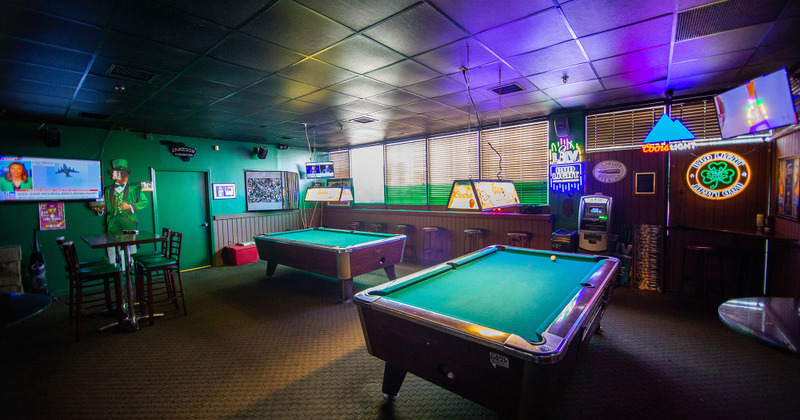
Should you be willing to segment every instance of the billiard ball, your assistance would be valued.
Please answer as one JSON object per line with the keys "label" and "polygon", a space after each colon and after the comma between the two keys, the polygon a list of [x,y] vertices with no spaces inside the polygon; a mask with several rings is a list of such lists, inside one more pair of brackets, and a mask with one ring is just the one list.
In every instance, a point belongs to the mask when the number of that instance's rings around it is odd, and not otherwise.
{"label": "billiard ball", "polygon": [[553,261],[556,261],[557,257],[555,255],[551,255],[550,259]]}

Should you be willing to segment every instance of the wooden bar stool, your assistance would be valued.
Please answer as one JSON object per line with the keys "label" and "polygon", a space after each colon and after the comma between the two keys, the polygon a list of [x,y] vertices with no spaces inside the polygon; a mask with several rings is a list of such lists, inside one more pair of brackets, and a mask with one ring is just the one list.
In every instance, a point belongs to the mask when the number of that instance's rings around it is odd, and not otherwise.
{"label": "wooden bar stool", "polygon": [[[683,290],[685,286],[692,285],[694,294],[699,295],[703,302],[704,308],[707,307],[710,294],[713,287],[717,286],[720,292],[719,297],[724,297],[724,281],[721,257],[719,249],[713,246],[692,244],[685,246],[683,250],[681,276],[680,283],[678,289],[678,301],[684,293]],[[718,268],[717,279],[712,279],[710,275],[710,260],[715,257]],[[689,259],[694,260],[694,266],[695,270],[692,272],[687,270]]]}
{"label": "wooden bar stool", "polygon": [[439,258],[443,256],[443,250],[439,238],[440,229],[437,227],[423,227],[424,236],[423,247],[423,258],[428,262],[440,262]]}
{"label": "wooden bar stool", "polygon": [[414,246],[411,242],[411,239],[408,234],[409,230],[409,225],[403,224],[397,224],[393,226],[394,230],[394,233],[399,234],[406,235],[406,238],[403,261],[407,261],[414,258]]}
{"label": "wooden bar stool", "polygon": [[348,221],[347,223],[346,221],[346,225],[348,229],[348,230],[355,231],[359,230],[361,223],[360,221]]}
{"label": "wooden bar stool", "polygon": [[368,226],[368,231],[371,232],[380,233],[385,232],[386,225],[383,223],[370,223]]}
{"label": "wooden bar stool", "polygon": [[468,228],[463,229],[464,235],[464,242],[463,253],[466,254],[477,250],[483,248],[484,244],[484,237],[482,229]]}
{"label": "wooden bar stool", "polygon": [[507,232],[507,244],[511,246],[515,246],[519,247],[528,248],[530,242],[531,234],[527,232]]}

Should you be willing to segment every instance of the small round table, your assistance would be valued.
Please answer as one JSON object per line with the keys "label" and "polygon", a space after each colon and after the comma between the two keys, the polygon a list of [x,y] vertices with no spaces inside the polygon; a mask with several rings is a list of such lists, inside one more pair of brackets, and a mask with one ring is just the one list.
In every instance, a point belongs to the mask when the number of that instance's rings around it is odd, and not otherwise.
{"label": "small round table", "polygon": [[0,294],[0,329],[4,329],[18,324],[43,312],[52,303],[52,298],[48,295],[33,293],[14,293],[10,294]]}

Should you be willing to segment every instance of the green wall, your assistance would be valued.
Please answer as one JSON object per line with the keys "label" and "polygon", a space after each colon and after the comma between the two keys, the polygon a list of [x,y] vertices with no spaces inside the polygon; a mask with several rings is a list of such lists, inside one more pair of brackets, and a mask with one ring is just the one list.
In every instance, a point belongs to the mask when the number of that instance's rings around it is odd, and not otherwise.
{"label": "green wall", "polygon": [[[327,154],[310,155],[308,150],[295,148],[280,150],[270,144],[267,159],[260,160],[253,152],[253,147],[264,144],[224,141],[200,138],[168,136],[155,134],[146,137],[144,133],[47,124],[61,129],[61,147],[47,148],[37,131],[41,124],[13,121],[0,121],[0,155],[6,155],[101,160],[103,167],[103,186],[109,185],[112,181],[107,173],[112,159],[125,158],[132,172],[129,178],[131,182],[150,181],[150,169],[164,170],[207,171],[209,183],[236,183],[237,199],[210,200],[210,216],[245,213],[244,180],[243,170],[277,170],[304,173],[304,163],[310,160],[325,160]],[[104,251],[90,249],[80,238],[82,234],[103,232],[105,216],[97,216],[84,201],[67,201],[65,205],[66,229],[39,232],[39,243],[46,260],[48,288],[58,295],[66,294],[68,290],[63,258],[57,248],[55,238],[62,236],[74,241],[81,258],[104,256]],[[12,203],[2,202],[0,209],[0,246],[20,244],[22,248],[23,285],[29,290],[28,262],[33,248],[33,231],[38,228],[38,206],[36,202]],[[159,143],[163,140],[183,143],[197,150],[195,155],[187,162],[171,154],[166,146]],[[154,230],[152,204],[140,217],[139,229]],[[302,176],[300,180],[301,202],[304,190],[311,183]],[[152,202],[152,193],[147,193]]]}

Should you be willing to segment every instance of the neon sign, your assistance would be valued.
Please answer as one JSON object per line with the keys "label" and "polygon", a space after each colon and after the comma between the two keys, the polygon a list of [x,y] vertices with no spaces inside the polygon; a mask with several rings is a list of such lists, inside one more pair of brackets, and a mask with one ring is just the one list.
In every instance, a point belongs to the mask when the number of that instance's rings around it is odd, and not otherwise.
{"label": "neon sign", "polygon": [[572,141],[567,137],[560,137],[557,142],[551,142],[550,147],[550,161],[549,176],[551,189],[562,192],[572,191],[582,189],[583,185],[583,173],[582,154],[581,150],[577,142]]}
{"label": "neon sign", "polygon": [[672,120],[666,114],[662,114],[659,120],[647,136],[643,142],[642,151],[646,153],[667,152],[671,150],[681,150],[694,149],[696,146],[693,141],[695,137],[678,119]]}
{"label": "neon sign", "polygon": [[747,186],[751,177],[749,165],[742,157],[734,153],[726,151],[715,151],[704,154],[693,161],[687,171],[687,182],[691,190],[703,198],[715,200],[722,200],[734,197],[743,191]]}

